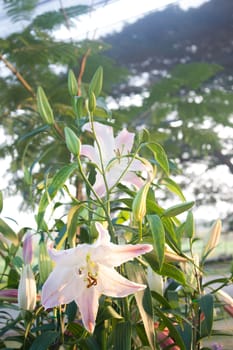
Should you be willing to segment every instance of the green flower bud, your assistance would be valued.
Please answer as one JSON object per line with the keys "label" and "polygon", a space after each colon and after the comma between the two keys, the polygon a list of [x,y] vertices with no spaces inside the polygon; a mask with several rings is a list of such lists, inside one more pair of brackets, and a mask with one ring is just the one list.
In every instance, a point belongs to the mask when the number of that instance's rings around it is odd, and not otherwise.
{"label": "green flower bud", "polygon": [[97,98],[101,92],[103,83],[103,68],[100,66],[96,71],[90,83],[89,88],[89,92],[92,91],[95,95]]}
{"label": "green flower bud", "polygon": [[65,139],[66,145],[68,149],[73,155],[78,156],[79,156],[81,147],[81,143],[79,139],[76,135],[69,127],[65,127],[64,131],[65,133]]}
{"label": "green flower bud", "polygon": [[76,96],[78,91],[78,85],[77,80],[73,71],[70,68],[68,75],[68,89],[71,96]]}
{"label": "green flower bud", "polygon": [[132,206],[132,210],[134,218],[136,221],[137,222],[142,222],[143,219],[146,214],[146,202],[148,191],[150,187],[150,182],[147,182],[137,193],[133,201]]}
{"label": "green flower bud", "polygon": [[37,99],[38,111],[45,123],[50,125],[54,124],[55,121],[54,120],[53,112],[46,96],[43,89],[40,87],[38,87],[37,94]]}
{"label": "green flower bud", "polygon": [[43,241],[42,240],[39,244],[39,266],[40,278],[40,282],[43,284],[47,279],[50,273],[52,272],[53,268],[53,264],[51,259],[48,253],[46,243]]}
{"label": "green flower bud", "polygon": [[76,96],[74,99],[73,106],[74,104],[74,110],[78,118],[80,118],[85,114],[84,111],[84,103],[85,101],[83,97],[81,96]]}
{"label": "green flower bud", "polygon": [[91,90],[89,93],[88,104],[88,108],[90,112],[94,112],[94,111],[96,107],[96,99],[95,95]]}

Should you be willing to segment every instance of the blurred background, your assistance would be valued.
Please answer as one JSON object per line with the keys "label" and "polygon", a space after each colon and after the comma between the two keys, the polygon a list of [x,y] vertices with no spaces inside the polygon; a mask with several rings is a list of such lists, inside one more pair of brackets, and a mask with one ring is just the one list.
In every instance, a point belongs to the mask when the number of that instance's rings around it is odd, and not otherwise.
{"label": "blurred background", "polygon": [[[37,201],[37,186],[49,172],[54,171],[68,155],[44,136],[40,117],[37,112],[35,93],[39,85],[43,87],[55,112],[56,120],[69,120],[72,116],[67,87],[67,75],[69,67],[73,69],[79,81],[85,85],[100,64],[104,69],[104,96],[118,129],[125,125],[131,130],[146,128],[150,131],[152,139],[163,144],[171,162],[173,178],[181,185],[187,199],[197,201],[194,213],[201,232],[217,218],[222,218],[225,232],[230,234],[233,228],[233,180],[232,129],[233,115],[233,2],[228,0],[139,1],[121,0],[95,0],[89,1],[67,0],[0,0],[1,35],[0,42],[0,133],[1,137],[0,154],[1,189],[4,194],[3,216],[12,217],[22,226],[35,224],[32,215],[34,206]],[[172,206],[174,199],[161,191],[160,200]],[[232,247],[227,246],[224,251],[232,254]]]}

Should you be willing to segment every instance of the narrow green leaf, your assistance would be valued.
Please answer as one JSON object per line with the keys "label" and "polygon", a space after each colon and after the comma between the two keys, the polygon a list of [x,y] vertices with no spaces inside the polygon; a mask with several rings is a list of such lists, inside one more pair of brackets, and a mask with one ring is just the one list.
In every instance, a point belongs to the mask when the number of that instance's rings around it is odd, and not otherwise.
{"label": "narrow green leaf", "polygon": [[3,206],[3,195],[1,190],[0,192],[0,214],[2,212]]}
{"label": "narrow green leaf", "polygon": [[156,254],[158,260],[159,268],[160,270],[164,261],[165,241],[165,232],[163,224],[159,216],[157,215],[147,215],[147,219],[149,223],[150,230],[153,238],[153,246],[156,253]]}
{"label": "narrow green leaf", "polygon": [[30,350],[46,350],[48,349],[50,345],[54,344],[59,336],[59,334],[58,332],[50,331],[46,331],[48,332],[43,332],[41,335],[37,336],[35,340],[33,342],[30,348]]}
{"label": "narrow green leaf", "polygon": [[147,261],[153,270],[159,274],[163,276],[166,276],[171,278],[175,280],[181,284],[182,285],[186,285],[186,279],[184,273],[179,269],[175,266],[171,264],[164,262],[161,269],[160,269],[155,252],[151,251],[153,252],[148,253],[144,256]]}
{"label": "narrow green leaf", "polygon": [[103,68],[100,66],[96,71],[90,83],[89,87],[89,91],[94,93],[94,94],[97,98],[101,92],[103,83]]}
{"label": "narrow green leaf", "polygon": [[187,202],[176,205],[169,208],[163,212],[163,216],[170,217],[176,216],[192,208],[195,203],[196,202],[190,201],[192,202]]}
{"label": "narrow green leaf", "polygon": [[[177,330],[181,336],[185,345],[186,350],[187,349],[191,349],[192,347],[192,327],[189,323],[185,322],[183,322],[182,325],[179,325],[179,323],[176,327]],[[203,350],[203,348],[201,349]]]}
{"label": "narrow green leaf", "polygon": [[46,96],[42,87],[38,87],[37,94],[37,100],[38,110],[41,116],[45,123],[50,125],[54,124],[54,119],[53,112]]}
{"label": "narrow green leaf", "polygon": [[165,325],[169,330],[169,335],[174,339],[176,346],[177,344],[180,348],[180,350],[187,350],[183,341],[180,334],[179,333],[176,328],[166,315],[159,309],[157,307],[156,312],[158,315],[162,320]]}
{"label": "narrow green leaf", "polygon": [[161,184],[166,186],[171,192],[177,194],[182,201],[184,201],[186,200],[184,195],[179,185],[174,181],[170,178],[162,178],[160,182]]}
{"label": "narrow green leaf", "polygon": [[214,304],[213,295],[211,294],[207,294],[198,299],[197,302],[199,305],[201,310],[204,314],[205,317],[201,324],[201,337],[206,336],[211,334],[213,323],[213,312]]}
{"label": "narrow green leaf", "polygon": [[44,125],[39,127],[38,127],[23,135],[18,139],[18,142],[20,142],[32,137],[36,135],[49,129],[51,127],[48,125]]}
{"label": "narrow green leaf", "polygon": [[50,201],[53,200],[57,193],[63,186],[66,181],[73,172],[77,168],[77,164],[73,163],[74,164],[67,165],[62,168],[56,173],[48,187],[47,191],[44,192],[40,200],[38,212],[37,219],[38,228],[40,228],[43,221],[44,215],[47,207]]}
{"label": "narrow green leaf", "polygon": [[83,336],[83,335],[86,331],[80,324],[71,322],[71,323],[68,324],[67,329],[70,332],[74,335],[77,339]]}
{"label": "narrow green leaf", "polygon": [[0,219],[0,231],[3,235],[3,236],[9,240],[16,246],[19,244],[18,237],[17,235],[12,229],[4,220]]}
{"label": "narrow green leaf", "polygon": [[73,242],[77,229],[77,225],[78,219],[80,212],[83,208],[81,205],[76,205],[71,208],[68,214],[67,225],[67,234],[69,243],[71,247],[73,246]]}
{"label": "narrow green leaf", "polygon": [[113,346],[115,350],[121,349],[122,350],[131,350],[131,325],[130,321],[125,321],[127,322],[119,322],[114,329],[113,334]]}
{"label": "narrow green leaf", "polygon": [[[155,350],[155,343],[154,322],[153,313],[152,300],[151,293],[148,287],[142,291],[135,293],[135,297],[137,304],[144,326],[151,349]],[[126,272],[130,280],[139,283],[147,285],[147,281],[144,269],[138,264],[134,263],[128,263],[124,266],[126,267]]]}
{"label": "narrow green leaf", "polygon": [[163,148],[160,144],[153,142],[151,142],[146,144],[146,146],[153,152],[155,159],[164,171],[168,177],[169,175],[169,164],[167,156]]}
{"label": "narrow green leaf", "polygon": [[195,226],[193,214],[190,210],[187,215],[186,221],[185,224],[185,232],[187,237],[189,238],[193,238],[195,234]]}

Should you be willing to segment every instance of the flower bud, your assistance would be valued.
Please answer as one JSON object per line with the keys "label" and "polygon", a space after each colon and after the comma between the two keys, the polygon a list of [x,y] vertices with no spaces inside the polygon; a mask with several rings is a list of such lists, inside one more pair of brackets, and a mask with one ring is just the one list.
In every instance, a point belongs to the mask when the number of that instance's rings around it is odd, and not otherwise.
{"label": "flower bud", "polygon": [[36,284],[33,272],[30,265],[28,264],[23,267],[19,283],[18,290],[18,302],[19,306],[22,310],[33,311],[35,307],[36,303]]}
{"label": "flower bud", "polygon": [[46,96],[43,89],[40,87],[38,87],[37,95],[37,99],[38,111],[45,123],[50,125],[54,124],[54,119],[53,112]]}
{"label": "flower bud", "polygon": [[206,258],[215,248],[218,245],[220,237],[222,227],[221,220],[217,220],[212,227],[210,231],[209,238],[209,239],[204,249],[203,254],[202,253],[203,258]]}
{"label": "flower bud", "polygon": [[33,242],[32,235],[31,233],[27,233],[23,243],[23,259],[25,264],[31,264],[33,257]]}
{"label": "flower bud", "polygon": [[96,99],[95,95],[91,90],[89,93],[88,104],[88,108],[90,112],[94,112],[94,111],[96,107]]}
{"label": "flower bud", "polygon": [[150,182],[147,182],[137,193],[133,201],[132,206],[132,210],[134,218],[136,221],[137,222],[142,222],[143,219],[146,214],[146,202],[148,191],[150,187]]}
{"label": "flower bud", "polygon": [[89,88],[89,92],[92,91],[95,95],[97,98],[101,92],[103,83],[103,68],[100,66],[96,71],[90,83]]}
{"label": "flower bud", "polygon": [[78,156],[80,155],[81,143],[79,139],[73,131],[69,127],[65,127],[64,131],[65,133],[65,137],[66,145],[68,149],[73,155]]}
{"label": "flower bud", "polygon": [[70,68],[68,75],[68,89],[71,96],[76,96],[78,91],[78,85],[77,80],[73,71]]}
{"label": "flower bud", "polygon": [[51,259],[48,253],[46,243],[43,241],[42,240],[39,244],[39,263],[40,281],[42,285],[47,279],[50,273],[52,272],[53,268],[53,264]]}

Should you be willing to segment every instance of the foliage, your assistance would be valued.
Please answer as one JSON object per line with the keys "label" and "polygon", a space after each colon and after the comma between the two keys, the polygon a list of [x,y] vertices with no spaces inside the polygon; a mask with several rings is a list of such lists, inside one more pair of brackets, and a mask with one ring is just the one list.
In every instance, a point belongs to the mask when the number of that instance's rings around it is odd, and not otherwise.
{"label": "foliage", "polygon": [[[162,146],[148,140],[144,133],[134,134],[123,129],[117,136],[113,135],[113,121],[110,113],[104,118],[98,114],[103,105],[93,91],[101,92],[103,70],[98,69],[83,97],[81,109],[77,107],[77,96],[72,96],[74,73],[67,74],[73,117],[61,120],[54,110],[55,101],[48,106],[48,99],[39,86],[38,100],[41,127],[31,131],[30,138],[40,134],[46,146],[48,138],[50,147],[67,149],[67,160],[56,164],[56,171],[47,173],[42,169],[44,180],[39,186],[40,200],[36,217],[37,231],[25,227],[15,233],[5,220],[1,219],[1,236],[0,245],[2,261],[0,300],[1,326],[1,348],[45,349],[163,349],[167,348],[196,350],[203,349],[201,340],[212,335],[214,314],[219,313],[225,308],[232,315],[231,297],[218,299],[218,290],[233,282],[232,272],[225,278],[203,282],[206,260],[218,244],[222,224],[218,219],[210,231],[203,253],[195,254],[196,233],[192,209],[194,203],[186,201],[181,189],[171,177],[168,158]],[[94,301],[88,298],[82,305],[77,302],[81,287],[86,290],[82,298],[102,289],[99,305],[95,328],[84,322],[83,314],[91,315]],[[101,271],[106,271],[114,259],[115,273],[120,274],[137,284],[128,283],[135,288],[142,288],[136,293],[118,294],[125,289],[125,278],[120,284],[109,275],[107,281]],[[170,192],[179,199],[176,205],[165,209],[155,195],[163,182],[165,192]],[[26,232],[34,237],[39,244],[34,255],[34,263],[24,257],[31,256],[32,246]],[[51,263],[44,244],[51,239],[56,250],[48,243],[48,249],[57,266],[50,275]],[[36,281],[37,294],[27,287],[27,277]],[[149,157],[142,157],[142,149],[150,149]],[[128,262],[131,252],[136,252],[134,261]],[[188,249],[182,244],[185,239]],[[123,259],[121,265],[117,259]],[[72,285],[77,278],[77,285]],[[221,282],[216,289],[216,282]],[[56,279],[52,279],[56,271]]]}
{"label": "foliage", "polygon": [[[64,7],[60,11],[46,12],[31,19],[21,32],[14,33],[5,38],[0,39],[1,52],[0,59],[5,67],[4,75],[0,80],[0,121],[7,140],[0,148],[0,154],[2,158],[11,155],[10,172],[13,176],[7,191],[15,192],[21,189],[24,199],[24,206],[30,202],[30,190],[26,184],[31,183],[31,174],[36,172],[37,164],[45,172],[55,172],[58,162],[66,162],[69,155],[63,144],[50,143],[49,139],[44,137],[47,131],[47,126],[43,126],[37,110],[36,93],[38,85],[43,86],[49,102],[53,104],[53,110],[59,127],[64,121],[69,124],[76,117],[70,105],[70,98],[66,86],[66,80],[67,72],[72,68],[80,86],[82,86],[82,92],[77,90],[78,94],[85,94],[88,86],[84,84],[94,72],[96,66],[100,61],[106,72],[104,84],[106,93],[113,84],[121,80],[127,71],[115,65],[116,64],[103,53],[109,46],[101,42],[91,40],[77,41],[73,40],[69,41],[57,39],[54,35],[54,30],[63,25],[70,25],[69,20],[90,10],[88,6],[81,6]],[[14,20],[21,20],[26,13],[31,15],[36,8],[37,2],[15,1],[6,3],[6,8],[10,16],[12,15]],[[38,182],[43,180],[43,174],[39,171],[36,175]],[[20,135],[19,139],[16,135]]]}

